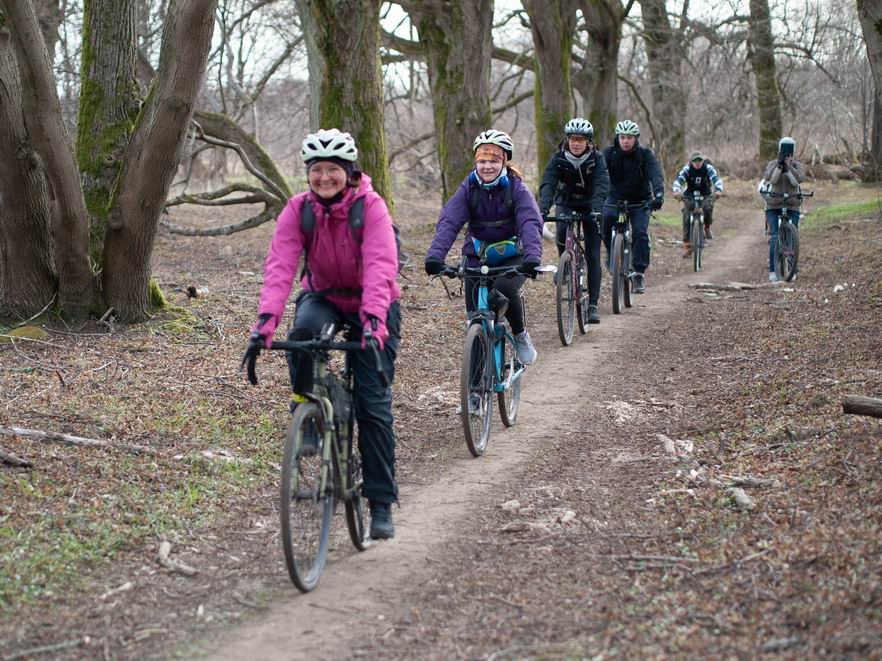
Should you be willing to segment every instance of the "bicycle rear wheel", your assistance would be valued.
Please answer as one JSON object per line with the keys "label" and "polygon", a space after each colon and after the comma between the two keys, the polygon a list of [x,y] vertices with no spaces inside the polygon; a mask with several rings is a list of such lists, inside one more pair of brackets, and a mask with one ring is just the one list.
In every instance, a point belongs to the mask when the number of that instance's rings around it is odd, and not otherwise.
{"label": "bicycle rear wheel", "polygon": [[691,232],[690,239],[692,244],[693,254],[693,260],[694,272],[700,272],[702,264],[702,252],[704,240],[703,223],[702,218],[693,215],[691,223]]}
{"label": "bicycle rear wheel", "polygon": [[584,253],[580,252],[575,276],[576,284],[576,307],[578,323],[580,334],[584,334],[587,332],[588,320],[588,304],[587,300],[588,292],[588,271],[587,262]]}
{"label": "bicycle rear wheel", "polygon": [[362,486],[363,482],[362,467],[360,451],[354,442],[353,437],[352,423],[350,423],[348,437],[346,441],[349,460],[347,466],[347,486],[354,489],[350,497],[344,503],[347,525],[352,543],[358,551],[365,551],[369,544],[365,519],[365,505],[366,499],[362,497]]}
{"label": "bicycle rear wheel", "polygon": [[[321,410],[314,402],[304,402],[298,405],[292,417],[284,450],[280,499],[281,534],[286,565],[292,582],[303,592],[311,591],[318,582],[327,558],[331,525],[335,502],[332,473],[323,459],[323,438],[324,418]],[[304,443],[304,436],[318,437],[318,449]]]}
{"label": "bicycle rear wheel", "polygon": [[492,407],[492,349],[486,332],[482,323],[472,323],[467,331],[464,343],[461,371],[461,419],[466,443],[471,454],[476,457],[480,456],[484,453],[490,434]]}
{"label": "bicycle rear wheel", "polygon": [[556,282],[556,308],[559,337],[564,346],[569,346],[572,342],[574,332],[576,305],[575,280],[573,276],[574,265],[571,252],[565,251],[560,256]]}
{"label": "bicycle rear wheel", "polygon": [[501,338],[497,338],[498,363],[500,367],[500,382],[506,387],[501,391],[497,393],[497,401],[502,422],[505,427],[510,427],[514,425],[518,415],[521,387],[521,380],[520,375],[512,382],[514,376],[522,367],[517,358],[516,347],[508,334]]}
{"label": "bicycle rear wheel", "polygon": [[624,302],[624,288],[627,277],[623,272],[624,248],[624,237],[620,234],[616,234],[612,246],[611,280],[612,290],[612,310],[614,314],[620,314],[622,310]]}
{"label": "bicycle rear wheel", "polygon": [[797,271],[799,255],[799,242],[798,231],[795,225],[790,222],[783,222],[779,222],[778,237],[776,248],[776,272],[781,279],[788,282],[792,280]]}

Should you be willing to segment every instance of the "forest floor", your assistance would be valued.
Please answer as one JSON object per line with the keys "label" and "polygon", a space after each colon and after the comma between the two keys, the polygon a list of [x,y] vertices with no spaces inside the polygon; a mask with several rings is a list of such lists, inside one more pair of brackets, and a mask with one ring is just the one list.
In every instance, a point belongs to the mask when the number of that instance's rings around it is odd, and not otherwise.
{"label": "forest floor", "polygon": [[[507,430],[496,420],[486,456],[470,458],[455,413],[464,304],[419,269],[438,209],[428,201],[399,202],[396,214],[416,266],[402,277],[404,333],[394,389],[401,507],[394,511],[398,535],[359,554],[349,545],[340,516],[329,563],[317,591],[301,596],[287,579],[279,541],[277,483],[287,406],[287,373],[279,356],[261,357],[259,387],[248,387],[237,367],[255,311],[270,224],[240,235],[213,239],[160,235],[153,268],[165,293],[186,315],[167,314],[141,326],[44,324],[47,340],[0,345],[0,424],[104,440],[113,447],[70,446],[17,436],[0,437],[0,448],[32,463],[31,467],[0,467],[0,659],[39,658],[324,658],[380,655],[389,658],[573,658],[701,656],[864,657],[882,655],[882,420],[841,414],[845,394],[882,395],[882,231],[877,188],[818,183],[802,233],[801,273],[795,283],[768,285],[761,211],[751,184],[734,182],[716,210],[715,239],[698,274],[679,255],[679,225],[673,208],[652,225],[653,249],[647,292],[621,315],[611,315],[606,281],[601,303],[602,322],[565,349],[557,338],[551,278],[527,284],[528,320],[540,359],[526,372],[519,423]],[[165,569],[155,561],[161,541],[171,542],[171,557],[197,570],[192,576]],[[734,281],[754,285],[737,291],[695,289],[689,285]],[[729,488],[739,485],[753,500],[751,508],[737,507]],[[219,224],[217,219],[193,215],[175,220]],[[187,286],[208,288],[199,298],[187,299]],[[547,244],[545,262],[554,264],[554,248]],[[666,453],[659,433],[675,441]]]}

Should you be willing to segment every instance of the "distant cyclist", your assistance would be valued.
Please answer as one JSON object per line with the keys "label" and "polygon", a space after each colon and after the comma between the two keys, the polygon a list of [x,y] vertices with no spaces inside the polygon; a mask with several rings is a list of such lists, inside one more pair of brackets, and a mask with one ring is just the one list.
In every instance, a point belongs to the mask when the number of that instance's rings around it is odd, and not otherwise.
{"label": "distant cyclist", "polygon": [[[522,180],[522,175],[510,162],[513,156],[513,144],[509,134],[491,129],[481,133],[474,141],[475,167],[442,209],[425,262],[426,274],[437,275],[444,269],[444,260],[462,228],[467,226],[462,252],[467,258],[470,266],[477,267],[480,262],[479,254],[498,256],[492,266],[509,266],[522,265],[527,274],[535,277],[542,253],[542,222],[535,199]],[[535,361],[537,354],[525,325],[524,310],[520,294],[525,276],[495,278],[494,288],[506,296],[509,302],[506,315],[515,339],[519,361],[526,365]],[[465,302],[468,311],[475,311],[477,287],[473,280],[465,279]]]}
{"label": "distant cyclist", "polygon": [[[560,148],[548,161],[539,189],[539,206],[544,221],[547,217],[551,206],[555,203],[557,216],[565,216],[574,212],[585,215],[592,213],[602,214],[603,203],[609,192],[609,178],[604,157],[593,145],[594,129],[590,122],[582,118],[573,118],[564,127],[565,139]],[[584,251],[588,265],[589,301],[587,323],[600,323],[597,305],[599,297],[602,272],[600,258],[601,228],[597,217],[581,221],[584,238]],[[566,234],[566,223],[558,222],[556,232],[558,255],[562,254],[565,248]]]}
{"label": "distant cyclist", "polygon": [[[256,330],[268,347],[284,312],[300,262],[304,256],[294,320],[287,338],[298,341],[319,336],[326,323],[333,322],[338,329],[347,322],[359,338],[367,327],[378,342],[385,371],[392,378],[400,337],[400,291],[397,284],[398,252],[390,214],[382,197],[372,188],[370,177],[355,168],[358,151],[351,135],[332,128],[305,136],[300,155],[306,166],[309,190],[291,198],[279,217],[265,263]],[[351,353],[354,382],[354,403],[364,478],[362,495],[370,501],[371,521],[370,534],[375,540],[394,537],[391,504],[399,499],[395,475],[395,441],[390,387],[381,384],[373,359],[361,352]],[[312,359],[305,355],[288,353],[294,407],[312,387]],[[350,225],[349,211],[358,200],[363,206],[363,224],[358,234]],[[307,205],[314,221],[311,230],[304,229]]]}
{"label": "distant cyclist", "polygon": [[802,164],[793,158],[796,144],[791,137],[782,137],[779,142],[777,158],[769,161],[765,168],[759,190],[764,197],[766,205],[765,216],[770,235],[769,248],[769,281],[775,282],[779,280],[775,270],[775,250],[780,218],[785,202],[781,197],[770,197],[765,194],[771,192],[794,195],[785,201],[790,220],[798,227],[799,223],[801,200],[795,196],[800,190],[800,185],[806,177]]}
{"label": "distant cyclist", "polygon": [[615,207],[619,201],[626,201],[630,204],[645,203],[645,207],[631,210],[631,221],[633,236],[633,277],[634,293],[645,293],[645,272],[650,263],[650,245],[648,232],[649,210],[659,210],[664,203],[664,183],[662,171],[652,150],[639,144],[640,129],[636,123],[630,120],[623,120],[616,125],[614,144],[603,151],[608,168],[610,181],[610,192],[604,207],[603,230],[603,240],[609,256],[612,228],[618,217]]}
{"label": "distant cyclist", "polygon": [[692,250],[689,234],[689,217],[695,206],[695,201],[692,196],[697,193],[704,197],[702,204],[704,216],[705,235],[707,239],[714,239],[711,229],[713,218],[714,200],[723,194],[723,183],[714,167],[701,152],[695,151],[688,162],[678,173],[672,185],[672,192],[676,199],[683,199],[683,258],[691,256]]}

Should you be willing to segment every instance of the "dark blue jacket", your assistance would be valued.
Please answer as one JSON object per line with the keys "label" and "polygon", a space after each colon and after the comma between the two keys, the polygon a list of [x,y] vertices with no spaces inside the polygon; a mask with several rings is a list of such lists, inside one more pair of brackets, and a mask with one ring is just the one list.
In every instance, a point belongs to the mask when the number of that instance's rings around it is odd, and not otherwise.
{"label": "dark blue jacket", "polygon": [[[476,257],[472,237],[492,243],[517,236],[523,248],[524,260],[540,262],[542,251],[542,220],[534,197],[519,178],[509,175],[505,184],[512,187],[511,194],[512,208],[508,208],[503,181],[491,189],[482,189],[470,174],[461,184],[455,193],[442,208],[427,256],[443,260],[453,245],[462,227],[469,221],[462,252],[465,256]],[[475,218],[471,218],[469,202],[475,190],[480,188]],[[481,221],[494,224],[482,224]]]}
{"label": "dark blue jacket", "polygon": [[626,154],[621,149],[617,135],[614,144],[604,150],[610,181],[610,197],[618,201],[623,200],[634,203],[647,201],[654,196],[664,196],[664,183],[662,171],[652,150],[641,145],[637,139],[634,151]]}
{"label": "dark blue jacket", "polygon": [[553,203],[578,210],[586,210],[600,212],[609,192],[610,183],[605,159],[602,153],[593,149],[578,171],[567,159],[563,148],[553,155],[546,166],[539,190],[539,209],[546,213]]}

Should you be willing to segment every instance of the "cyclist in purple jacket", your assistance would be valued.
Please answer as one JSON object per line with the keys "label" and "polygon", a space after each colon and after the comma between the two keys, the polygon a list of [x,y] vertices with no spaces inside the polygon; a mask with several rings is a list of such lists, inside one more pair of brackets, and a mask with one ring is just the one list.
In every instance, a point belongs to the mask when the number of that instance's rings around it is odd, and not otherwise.
{"label": "cyclist in purple jacket", "polygon": [[[534,197],[523,182],[521,173],[509,163],[513,156],[513,144],[509,134],[491,129],[480,134],[474,141],[475,167],[442,209],[425,262],[426,274],[436,275],[442,272],[445,258],[464,225],[468,224],[462,251],[472,268],[480,264],[479,254],[486,254],[487,247],[496,243],[510,243],[513,253],[492,266],[512,266],[521,264],[525,274],[534,277],[542,255],[542,220]],[[523,305],[520,291],[526,279],[522,276],[511,278],[497,278],[493,287],[509,299],[506,316],[516,343],[519,360],[525,365],[534,362],[537,354],[525,326]],[[476,310],[476,284],[467,279],[464,285],[467,311]]]}

